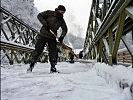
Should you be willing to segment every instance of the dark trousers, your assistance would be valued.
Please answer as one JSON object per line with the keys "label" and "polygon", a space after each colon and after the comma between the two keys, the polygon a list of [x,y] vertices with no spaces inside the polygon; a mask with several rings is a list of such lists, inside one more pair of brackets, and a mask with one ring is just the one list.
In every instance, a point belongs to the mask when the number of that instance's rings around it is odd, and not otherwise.
{"label": "dark trousers", "polygon": [[37,61],[38,57],[40,56],[43,51],[46,44],[47,42],[48,46],[49,56],[49,60],[52,66],[53,64],[53,67],[56,63],[57,48],[56,43],[56,39],[49,39],[42,36],[38,35],[36,44],[35,45],[35,49],[32,53],[32,59],[35,61]]}

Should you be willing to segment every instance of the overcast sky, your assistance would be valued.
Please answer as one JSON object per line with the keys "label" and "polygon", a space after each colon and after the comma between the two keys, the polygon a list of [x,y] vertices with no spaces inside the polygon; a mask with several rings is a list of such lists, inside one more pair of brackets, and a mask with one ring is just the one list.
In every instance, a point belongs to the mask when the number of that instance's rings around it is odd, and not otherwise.
{"label": "overcast sky", "polygon": [[[58,7],[58,5],[64,5],[66,8],[66,13],[64,14],[64,18],[67,24],[68,28],[68,32],[72,32],[70,33],[77,35],[75,36],[79,36],[79,35],[83,38],[85,38],[87,28],[89,17],[91,5],[92,0],[34,0],[35,6],[40,12],[47,10],[56,10],[54,9]],[[80,27],[81,31],[83,28],[83,31],[79,33],[76,31],[79,31],[77,27],[77,26]]]}

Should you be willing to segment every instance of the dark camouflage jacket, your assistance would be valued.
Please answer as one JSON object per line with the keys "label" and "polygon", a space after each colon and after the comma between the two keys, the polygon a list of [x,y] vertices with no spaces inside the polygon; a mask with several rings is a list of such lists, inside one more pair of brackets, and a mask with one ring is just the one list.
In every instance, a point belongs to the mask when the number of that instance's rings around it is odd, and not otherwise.
{"label": "dark camouflage jacket", "polygon": [[55,39],[55,36],[51,33],[50,32],[50,31],[46,29],[43,25],[44,23],[45,25],[46,21],[49,27],[55,34],[57,37],[57,31],[59,28],[60,26],[62,29],[62,34],[60,35],[65,36],[67,32],[67,27],[65,22],[63,18],[63,15],[56,11],[52,11],[48,10],[46,11],[45,11],[41,13],[39,13],[37,17],[41,23],[42,25],[42,27],[40,31],[40,35],[41,35],[47,38],[54,39]]}

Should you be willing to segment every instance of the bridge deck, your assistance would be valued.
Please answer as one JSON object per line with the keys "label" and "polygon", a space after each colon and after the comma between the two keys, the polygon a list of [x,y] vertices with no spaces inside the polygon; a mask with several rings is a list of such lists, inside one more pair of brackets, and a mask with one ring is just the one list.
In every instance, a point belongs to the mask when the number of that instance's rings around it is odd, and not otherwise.
{"label": "bridge deck", "polygon": [[[100,74],[98,76],[99,69],[92,68],[93,64],[91,63],[87,63],[85,64],[77,62],[73,64],[71,64],[67,62],[60,62],[62,63],[58,63],[57,67],[58,69],[61,73],[50,74],[49,72],[50,64],[46,63],[43,64],[39,63],[36,65],[32,73],[26,73],[26,68],[30,65],[15,65],[11,66],[11,65],[7,67],[3,66],[1,70],[1,87],[2,85],[1,92],[1,96],[2,100],[8,99],[13,100],[23,99],[24,100],[119,100],[124,100],[125,96],[125,95],[117,90],[117,88],[113,87],[109,83],[110,80],[106,80],[106,76],[109,73],[104,74],[105,76],[101,77]],[[108,66],[102,65],[101,64],[102,67],[105,66],[107,70]],[[114,78],[113,77],[113,75],[112,78],[108,78],[110,79]],[[113,71],[111,72],[116,72],[114,71]]]}

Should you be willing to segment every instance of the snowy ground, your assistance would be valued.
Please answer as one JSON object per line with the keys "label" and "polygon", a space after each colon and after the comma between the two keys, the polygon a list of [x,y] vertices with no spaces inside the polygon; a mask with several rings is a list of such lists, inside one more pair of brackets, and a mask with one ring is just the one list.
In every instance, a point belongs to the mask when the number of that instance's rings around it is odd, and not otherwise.
{"label": "snowy ground", "polygon": [[[114,85],[114,87],[107,82],[107,80],[99,75],[98,75],[96,66],[95,68],[93,67],[95,63],[81,63],[77,62],[73,64],[71,64],[67,62],[60,62],[62,63],[58,63],[57,68],[61,73],[50,74],[49,71],[50,66],[49,63],[41,64],[42,63],[37,63],[32,73],[26,73],[26,69],[27,69],[29,65],[21,65],[5,66],[1,67],[1,99],[4,100],[132,100],[132,99],[129,92],[128,94],[128,90],[126,90],[126,93],[117,89]],[[132,81],[131,77],[129,80]],[[97,65],[97,66],[101,66],[99,65],[101,64]],[[133,75],[132,71],[131,73],[131,74]]]}

